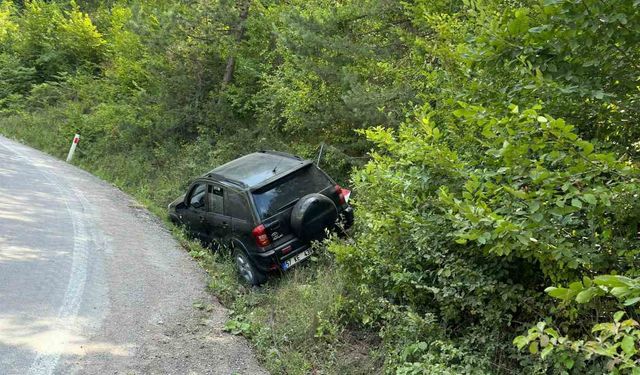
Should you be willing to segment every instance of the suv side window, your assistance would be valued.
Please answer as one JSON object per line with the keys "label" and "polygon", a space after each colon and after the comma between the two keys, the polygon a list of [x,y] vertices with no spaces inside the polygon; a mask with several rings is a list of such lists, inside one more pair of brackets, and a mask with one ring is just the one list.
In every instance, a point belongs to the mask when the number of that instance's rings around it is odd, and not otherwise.
{"label": "suv side window", "polygon": [[205,198],[206,184],[202,183],[195,186],[192,190],[189,201],[189,206],[198,209],[205,209]]}
{"label": "suv side window", "polygon": [[252,222],[252,217],[247,201],[243,195],[239,193],[229,189],[227,196],[227,201],[225,206],[226,214],[235,218],[249,222]]}
{"label": "suv side window", "polygon": [[209,211],[213,213],[220,214],[224,214],[224,191],[221,187],[213,185],[208,185],[209,199],[210,204]]}

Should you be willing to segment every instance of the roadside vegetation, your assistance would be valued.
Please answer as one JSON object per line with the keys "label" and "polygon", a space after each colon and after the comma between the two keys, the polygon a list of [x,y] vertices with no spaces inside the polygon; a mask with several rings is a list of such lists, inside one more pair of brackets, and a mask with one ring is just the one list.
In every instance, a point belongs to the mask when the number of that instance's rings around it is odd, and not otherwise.
{"label": "roadside vegetation", "polygon": [[210,288],[232,312],[227,329],[250,339],[267,368],[275,373],[513,374],[640,374],[640,267],[638,159],[640,150],[640,2],[632,0],[417,0],[402,2],[387,0],[245,0],[189,1],[146,0],[77,2],[37,1],[0,2],[0,132],[63,158],[76,131],[82,138],[74,162],[130,193],[162,218],[168,203],[183,192],[190,179],[236,157],[259,149],[277,149],[312,158],[323,148],[322,167],[355,192],[356,222],[352,238],[329,240],[309,263],[273,280],[261,289],[247,289],[237,281],[231,261],[185,238],[179,228],[174,231],[183,245],[211,274]]}

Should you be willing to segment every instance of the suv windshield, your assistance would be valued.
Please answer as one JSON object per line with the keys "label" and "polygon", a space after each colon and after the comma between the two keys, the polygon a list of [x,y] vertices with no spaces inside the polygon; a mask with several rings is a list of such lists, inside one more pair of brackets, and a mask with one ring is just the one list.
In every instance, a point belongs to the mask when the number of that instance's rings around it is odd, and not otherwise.
{"label": "suv windshield", "polygon": [[330,180],[319,170],[314,165],[309,165],[278,180],[262,188],[253,192],[254,201],[260,218],[265,219],[270,217],[285,208],[293,206],[299,198],[311,193],[317,193],[332,185]]}

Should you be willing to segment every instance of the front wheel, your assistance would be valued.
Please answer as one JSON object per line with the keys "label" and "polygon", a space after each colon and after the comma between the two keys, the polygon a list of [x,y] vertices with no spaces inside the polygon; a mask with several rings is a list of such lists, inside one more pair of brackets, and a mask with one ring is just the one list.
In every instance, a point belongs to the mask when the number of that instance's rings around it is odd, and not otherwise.
{"label": "front wheel", "polygon": [[233,253],[234,260],[236,265],[236,269],[241,279],[250,285],[254,286],[258,286],[266,282],[266,275],[258,270],[253,264],[247,256],[243,250],[236,248]]}

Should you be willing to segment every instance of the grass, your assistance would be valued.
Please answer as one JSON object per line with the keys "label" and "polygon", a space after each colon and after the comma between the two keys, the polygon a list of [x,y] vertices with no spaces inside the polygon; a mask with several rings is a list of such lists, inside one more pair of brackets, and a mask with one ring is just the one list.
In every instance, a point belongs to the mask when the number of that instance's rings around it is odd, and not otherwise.
{"label": "grass", "polygon": [[[231,333],[245,336],[253,344],[256,354],[266,368],[274,374],[372,374],[380,373],[382,359],[377,356],[378,338],[343,325],[341,309],[345,297],[343,277],[339,269],[335,267],[331,257],[321,247],[311,261],[273,278],[261,288],[248,288],[239,281],[232,260],[227,254],[212,252],[186,236],[183,230],[170,224],[166,218],[166,204],[185,190],[188,178],[199,175],[210,167],[223,161],[223,157],[208,149],[208,145],[192,144],[180,147],[170,144],[157,146],[153,149],[119,147],[111,150],[111,145],[98,144],[93,145],[80,141],[74,164],[112,183],[135,198],[155,215],[163,219],[181,245],[209,274],[208,289],[232,312],[225,329]],[[63,126],[56,126],[55,122],[44,120],[48,116],[25,114],[0,118],[0,133],[61,158],[65,157],[69,140],[62,138]]]}

